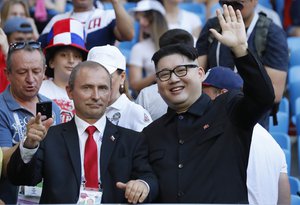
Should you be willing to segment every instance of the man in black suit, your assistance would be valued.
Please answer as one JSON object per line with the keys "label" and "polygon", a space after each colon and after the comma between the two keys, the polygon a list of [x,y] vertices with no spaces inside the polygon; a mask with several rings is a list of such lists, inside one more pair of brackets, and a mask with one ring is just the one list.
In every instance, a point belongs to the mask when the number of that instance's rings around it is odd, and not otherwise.
{"label": "man in black suit", "polygon": [[248,203],[246,180],[246,172],[253,127],[262,115],[272,106],[274,98],[274,91],[270,80],[263,66],[249,50],[242,17],[240,11],[234,11],[232,7],[223,5],[224,17],[218,9],[217,14],[222,30],[222,35],[215,30],[211,30],[212,34],[222,43],[230,47],[235,57],[237,68],[244,81],[244,91],[231,91],[218,97],[213,102],[207,95],[202,93],[202,82],[204,78],[203,68],[199,67],[197,61],[198,53],[194,47],[182,44],[170,45],[162,48],[154,54],[153,59],[155,66],[159,93],[168,105],[168,112],[143,130],[149,145],[149,160],[159,180],[159,195],[156,202],[165,203]]}
{"label": "man in black suit", "polygon": [[[39,113],[36,118],[32,118],[28,124],[27,129],[27,137],[10,159],[8,166],[8,176],[12,183],[19,185],[35,185],[43,180],[43,188],[40,203],[76,203],[81,195],[82,190],[89,191],[93,188],[94,193],[103,192],[102,199],[102,203],[127,203],[150,202],[157,196],[158,190],[157,180],[148,162],[148,151],[144,135],[140,133],[113,125],[106,118],[104,113],[110,99],[111,91],[111,77],[105,68],[99,64],[94,62],[87,61],[80,64],[74,68],[71,74],[67,91],[69,96],[74,102],[76,113],[75,117],[69,122],[52,127],[48,130],[49,125],[52,123],[52,118],[42,121],[42,117]],[[86,128],[93,125],[96,130],[92,137],[96,143],[98,150],[96,160],[92,161],[92,164],[100,164],[98,171],[96,187],[88,187],[88,183],[91,184],[87,176],[91,174],[92,168],[86,169],[86,157],[85,152],[91,148],[85,149],[85,145],[88,144],[89,134],[85,132]]]}

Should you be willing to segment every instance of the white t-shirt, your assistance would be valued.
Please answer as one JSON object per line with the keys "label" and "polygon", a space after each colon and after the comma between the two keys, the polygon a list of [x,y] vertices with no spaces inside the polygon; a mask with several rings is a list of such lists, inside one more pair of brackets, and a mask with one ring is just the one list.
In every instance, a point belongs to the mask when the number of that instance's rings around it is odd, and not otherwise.
{"label": "white t-shirt", "polygon": [[75,113],[75,110],[74,105],[72,100],[70,100],[67,94],[66,90],[59,87],[51,80],[44,80],[39,91],[41,94],[51,99],[52,100],[60,107],[61,111],[60,115],[62,123],[70,121],[73,117]]}
{"label": "white t-shirt", "polygon": [[175,29],[177,28],[185,30],[192,34],[194,29],[201,27],[202,25],[201,19],[195,14],[192,12],[187,11],[182,9],[180,9],[179,18],[178,16],[177,22],[173,23],[168,23],[169,30],[170,29]]}
{"label": "white t-shirt", "polygon": [[123,127],[137,131],[142,131],[144,127],[145,127],[152,122],[152,120],[150,114],[143,107],[139,105],[134,102],[130,101],[126,95],[122,94],[113,104],[108,107],[107,106],[106,114],[107,118],[114,124]]}
{"label": "white t-shirt", "polygon": [[153,84],[141,90],[138,96],[137,95],[136,103],[140,105],[146,109],[150,114],[153,120],[155,120],[159,118],[167,112],[168,105],[167,107],[167,105],[158,92],[158,88],[157,84]]}
{"label": "white t-shirt", "polygon": [[144,40],[139,42],[134,45],[131,51],[129,64],[132,65],[136,66],[141,67],[145,70],[147,76],[153,75],[155,73],[155,69],[154,64],[151,60],[152,57],[156,50],[155,47],[154,43],[151,38],[148,38]]}
{"label": "white t-shirt", "polygon": [[265,130],[260,124],[256,124],[253,131],[252,140],[250,150],[247,172],[247,180],[248,196],[249,204],[277,204],[278,196],[278,185],[280,173],[287,173],[287,167],[285,155],[281,148],[267,130]]}

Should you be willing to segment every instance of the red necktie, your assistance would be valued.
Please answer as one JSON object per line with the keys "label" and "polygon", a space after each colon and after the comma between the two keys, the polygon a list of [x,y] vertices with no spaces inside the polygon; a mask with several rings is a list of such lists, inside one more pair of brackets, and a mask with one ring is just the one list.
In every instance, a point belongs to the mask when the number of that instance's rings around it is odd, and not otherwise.
{"label": "red necktie", "polygon": [[94,126],[89,126],[86,130],[87,134],[88,132],[88,137],[85,145],[84,158],[84,164],[85,178],[86,182],[85,186],[91,188],[98,188],[98,160],[97,155],[98,157],[97,149],[97,145],[93,137],[94,132],[98,129]]}

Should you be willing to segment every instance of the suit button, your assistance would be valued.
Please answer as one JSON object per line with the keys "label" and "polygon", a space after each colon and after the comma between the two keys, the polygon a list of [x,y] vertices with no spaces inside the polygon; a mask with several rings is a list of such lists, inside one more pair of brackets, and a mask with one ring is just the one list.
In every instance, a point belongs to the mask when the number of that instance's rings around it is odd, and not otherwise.
{"label": "suit button", "polygon": [[178,118],[180,120],[181,120],[185,117],[183,115],[179,115]]}
{"label": "suit button", "polygon": [[183,164],[179,164],[178,167],[178,168],[182,169],[180,168],[183,168]]}
{"label": "suit button", "polygon": [[177,195],[178,197],[182,197],[184,194],[184,192],[180,191],[179,191]]}
{"label": "suit button", "polygon": [[183,145],[184,144],[184,140],[180,139],[182,140],[179,140],[179,144]]}

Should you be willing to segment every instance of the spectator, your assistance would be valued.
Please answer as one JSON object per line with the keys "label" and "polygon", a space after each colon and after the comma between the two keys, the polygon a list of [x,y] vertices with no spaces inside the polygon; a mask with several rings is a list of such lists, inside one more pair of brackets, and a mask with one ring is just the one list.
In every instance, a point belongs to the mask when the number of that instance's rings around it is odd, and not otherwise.
{"label": "spectator", "polygon": [[[282,24],[279,16],[277,12],[272,9],[266,7],[262,5],[258,2],[258,3],[255,8],[255,11],[258,13],[262,12],[267,15],[268,18],[272,19],[273,22],[277,25],[282,28]],[[215,17],[215,10],[222,7],[221,6],[219,3],[219,0],[210,0],[208,4],[206,5],[210,8],[210,12],[205,14],[207,14],[207,19],[214,17]]]}
{"label": "spectator", "polygon": [[[284,153],[270,134],[262,127],[258,124],[255,124],[253,131],[247,170],[247,184],[249,204],[278,204],[289,204],[289,191],[289,185],[287,173],[287,166]],[[216,67],[211,69],[206,73],[206,77],[202,84],[202,91],[206,94],[213,100],[221,94],[233,89],[242,90],[243,82],[240,76],[228,68],[222,67]],[[160,117],[167,112],[167,105],[158,93],[156,84],[142,90],[137,99],[140,101],[145,109],[153,107],[153,109],[148,110],[154,120]],[[162,47],[176,43],[182,43],[182,39],[190,39],[190,45],[193,46],[193,38],[183,32],[168,30],[160,39],[160,46]],[[149,90],[153,89],[153,94],[150,95]],[[152,116],[152,113],[156,113],[155,117]]]}
{"label": "spectator", "polygon": [[288,29],[288,35],[291,36],[300,36],[300,0],[293,0],[291,3],[290,12],[289,12],[291,20],[291,24],[289,28]]}
{"label": "spectator", "polygon": [[150,114],[143,108],[130,100],[126,94],[126,81],[125,83],[126,75],[126,59],[122,54],[117,47],[108,45],[107,46],[95,47],[90,50],[88,55],[87,60],[94,61],[100,64],[106,68],[109,72],[112,77],[112,88],[111,99],[108,106],[106,110],[106,115],[113,124],[137,131],[141,131],[145,127],[152,122]]}
{"label": "spectator", "polygon": [[179,28],[187,31],[193,35],[195,39],[196,38],[198,37],[201,30],[202,24],[201,19],[195,14],[191,12],[181,9],[180,10],[179,4],[183,1],[181,0],[161,0],[161,1],[165,8],[166,12],[166,17],[168,24],[169,29]]}
{"label": "spectator", "polygon": [[95,46],[100,46],[110,44],[114,46],[115,40],[123,41],[132,39],[134,35],[133,23],[130,17],[119,2],[119,0],[112,0],[112,3],[114,10],[109,10],[95,9],[93,6],[93,0],[72,0],[74,8],[73,11],[57,15],[52,18],[43,31],[41,37],[40,35],[39,41],[42,42],[42,48],[46,47],[49,42],[47,42],[47,35],[50,30],[55,22],[62,19],[69,18],[73,18],[83,23],[85,28],[86,36],[85,43],[86,41],[86,47],[88,50]]}
{"label": "spectator", "polygon": [[[48,14],[50,11],[50,16],[53,16],[57,14],[65,12],[65,8],[66,6],[67,0],[44,0],[45,6],[48,11]],[[29,0],[29,5],[30,7],[34,7],[36,4],[37,0]]]}
{"label": "spectator", "polygon": [[4,31],[7,37],[8,44],[13,44],[11,43],[26,41],[30,41],[34,40],[34,38],[33,29],[30,23],[26,18],[20,17],[14,17],[7,20],[3,27],[3,31]]}
{"label": "spectator", "polygon": [[159,180],[160,189],[159,196],[156,202],[165,203],[248,203],[246,180],[246,171],[253,127],[264,112],[271,107],[274,99],[274,94],[271,82],[263,66],[247,48],[247,42],[245,29],[240,11],[235,12],[231,6],[223,5],[224,17],[218,9],[217,14],[222,30],[222,35],[212,28],[211,31],[215,38],[231,48],[235,56],[235,61],[244,81],[244,95],[239,91],[233,91],[222,95],[212,102],[207,95],[202,95],[202,88],[201,84],[204,77],[204,70],[197,65],[197,52],[195,48],[182,44],[171,45],[162,48],[154,54],[153,59],[156,66],[159,92],[168,105],[168,112],[143,130],[149,146],[149,160]]}
{"label": "spectator", "polygon": [[0,44],[2,49],[2,52],[0,52],[0,57],[1,61],[0,66],[0,74],[1,78],[0,93],[3,92],[9,83],[4,72],[6,68],[6,58],[9,44],[14,43],[20,41],[26,41],[33,40],[33,30],[31,25],[28,21],[28,19],[21,17],[13,17],[8,19],[3,26],[4,34],[1,28],[0,34],[1,42]]}
{"label": "spectator", "polygon": [[[287,170],[285,155],[281,148],[267,130],[265,130],[260,124],[255,124],[253,131],[247,169],[247,184],[249,204],[290,204],[290,188]],[[213,101],[222,94],[234,89],[241,90],[243,85],[243,81],[239,75],[233,72],[230,68],[222,67],[213,67],[206,74],[206,79],[202,82],[203,89],[203,93],[207,94]]]}
{"label": "spectator", "polygon": [[48,36],[48,39],[52,39],[50,44],[44,49],[47,64],[46,75],[48,75],[49,79],[43,81],[42,85],[39,92],[45,96],[53,100],[60,107],[61,111],[60,118],[61,116],[61,122],[66,122],[72,119],[74,115],[75,110],[74,109],[73,101],[69,99],[67,94],[66,87],[68,83],[70,74],[73,68],[80,62],[86,59],[88,51],[85,49],[84,42],[84,29],[82,23],[74,19],[64,19],[58,21],[54,24],[52,29]]}
{"label": "spectator", "polygon": [[[284,31],[263,15],[260,15],[255,12],[255,8],[257,4],[257,0],[253,0],[243,1],[240,0],[236,1],[226,1],[228,3],[233,5],[235,9],[240,8],[247,31],[247,35],[249,48],[259,56],[272,82],[275,93],[275,102],[277,105],[280,101],[284,92],[288,65],[288,53],[286,37]],[[210,35],[209,29],[214,28],[219,29],[217,18],[213,18],[208,21],[202,31],[198,39],[196,47],[199,53],[199,61],[200,65],[207,70],[207,68],[211,68],[217,66],[224,66],[234,69],[235,65],[233,56],[229,48],[221,44]],[[271,108],[260,120],[260,124],[267,129],[269,124],[269,116],[271,112]],[[273,115],[276,113],[275,105]],[[222,5],[225,1],[220,0]]]}
{"label": "spectator", "polygon": [[159,38],[164,32],[168,30],[168,26],[165,17],[165,11],[162,5],[158,1],[154,0],[143,0],[138,2],[136,7],[133,9],[135,16],[138,21],[142,32],[144,37],[141,41],[134,45],[131,51],[130,57],[129,68],[129,80],[130,88],[137,93],[143,88],[152,84],[155,82],[155,69],[151,61],[151,58],[154,53],[159,47]]}
{"label": "spectator", "polygon": [[0,64],[0,93],[2,93],[5,89],[9,83],[5,74],[6,62],[6,57],[8,50],[8,46],[7,37],[1,27],[0,29]]}
{"label": "spectator", "polygon": [[[36,112],[36,103],[39,102],[49,101],[49,99],[39,94],[38,93],[40,87],[44,76],[45,68],[45,63],[44,56],[40,48],[40,43],[30,41],[32,42],[19,42],[12,44],[8,53],[7,62],[7,68],[6,72],[10,84],[0,96],[0,147],[3,149],[7,149],[22,141],[25,137],[26,129],[26,125],[30,117],[35,116]],[[12,185],[6,178],[2,178],[0,182],[0,197],[5,203],[12,204],[17,204],[17,199],[18,187]],[[59,108],[52,102],[54,120],[56,125],[60,122],[59,113]]]}
{"label": "spectator", "polygon": [[[141,91],[137,97],[136,102],[138,104],[145,108],[150,114],[152,119],[155,120],[157,119],[167,112],[167,105],[161,97],[158,91],[157,83],[154,84],[149,86],[141,90]],[[159,47],[164,47],[168,45],[179,43],[188,44],[186,45],[194,46],[194,40],[192,35],[186,31],[181,29],[173,29],[166,31],[159,39]]]}
{"label": "spectator", "polygon": [[30,23],[33,30],[33,35],[34,35],[33,39],[36,40],[39,38],[39,33],[36,26],[34,21],[30,16],[29,12],[28,5],[24,0],[9,0],[4,3],[1,9],[1,26],[3,29],[3,26],[7,20],[8,19],[12,17],[20,17],[27,18],[28,22]]}
{"label": "spectator", "polygon": [[[14,184],[36,184],[43,180],[43,191],[40,202],[53,204],[58,203],[76,203],[81,200],[86,201],[91,198],[95,201],[96,197],[102,197],[98,201],[102,203],[134,203],[150,202],[157,196],[158,190],[157,180],[148,162],[147,156],[148,152],[144,136],[140,133],[116,126],[109,122],[104,114],[109,102],[112,88],[111,77],[107,70],[102,66],[94,62],[89,61],[78,64],[72,71],[67,89],[69,97],[75,102],[76,115],[72,121],[51,127],[47,133],[47,129],[51,120],[42,123],[39,115],[28,123],[27,132],[27,138],[17,151],[13,154],[8,165],[8,176]],[[33,149],[30,154],[24,155],[28,149]],[[85,194],[96,196],[83,198]]]}

